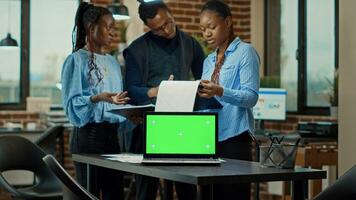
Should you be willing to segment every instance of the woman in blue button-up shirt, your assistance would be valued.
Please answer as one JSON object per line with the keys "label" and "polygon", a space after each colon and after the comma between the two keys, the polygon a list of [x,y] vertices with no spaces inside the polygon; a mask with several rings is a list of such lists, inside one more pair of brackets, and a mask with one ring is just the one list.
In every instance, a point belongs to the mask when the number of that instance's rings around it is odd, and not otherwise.
{"label": "woman in blue button-up shirt", "polygon": [[[113,57],[105,53],[105,47],[109,46],[113,38],[113,34],[114,20],[111,13],[105,8],[97,7],[87,3],[81,3],[76,14],[74,34],[76,39],[73,53],[67,57],[63,66],[62,73],[62,95],[64,108],[65,112],[71,123],[75,126],[73,132],[71,139],[71,153],[79,154],[84,153],[88,154],[92,153],[99,154],[119,153],[119,145],[117,135],[118,123],[126,119],[123,117],[106,112],[115,104],[121,104],[125,103],[129,100],[126,96],[126,92],[122,92],[123,88],[120,67]],[[98,189],[95,193],[97,197],[101,191],[103,199],[123,199],[123,190],[122,177],[117,171],[106,169],[99,169],[96,173]],[[85,187],[87,183],[86,176],[86,166],[83,164],[75,163],[76,176],[81,185]]]}
{"label": "woman in blue button-up shirt", "polygon": [[[229,7],[221,1],[217,0],[213,0],[206,3],[202,8],[200,18],[200,27],[206,42],[216,50],[205,59],[201,84],[203,88],[199,90],[199,96],[207,98],[216,98],[223,106],[222,110],[218,110],[219,118],[219,132],[218,155],[221,157],[245,160],[251,160],[251,145],[252,139],[250,135],[254,130],[254,121],[252,113],[252,108],[256,103],[258,99],[259,81],[259,58],[257,52],[251,45],[244,42],[234,35],[232,16]],[[239,199],[250,199],[250,184],[239,184],[237,185],[215,185],[213,193],[217,199],[230,199],[233,195]],[[203,196],[209,194],[208,192],[203,192]]]}

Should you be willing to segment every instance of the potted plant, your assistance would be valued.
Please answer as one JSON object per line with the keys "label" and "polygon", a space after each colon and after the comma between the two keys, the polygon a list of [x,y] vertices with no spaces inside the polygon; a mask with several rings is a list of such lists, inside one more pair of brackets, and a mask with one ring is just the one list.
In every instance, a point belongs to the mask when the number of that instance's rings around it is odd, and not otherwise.
{"label": "potted plant", "polygon": [[119,51],[121,52],[126,48],[127,42],[126,34],[128,26],[128,25],[126,21],[121,21],[117,22],[118,26],[119,36],[120,41],[119,44]]}
{"label": "potted plant", "polygon": [[204,52],[205,56],[206,56],[214,50],[210,48],[207,43],[201,35],[197,34],[193,34],[192,37],[197,40],[200,45],[202,48]]}
{"label": "potted plant", "polygon": [[329,92],[328,97],[329,95],[330,109],[330,116],[337,118],[337,116],[338,108],[337,110],[338,104],[338,81],[339,75],[338,77],[338,73],[337,69],[334,73],[334,76],[333,81],[332,81],[328,79],[327,80],[329,84]]}
{"label": "potted plant", "polygon": [[262,76],[264,77],[260,77],[260,87],[263,88],[280,88],[281,86],[281,81],[279,76]]}

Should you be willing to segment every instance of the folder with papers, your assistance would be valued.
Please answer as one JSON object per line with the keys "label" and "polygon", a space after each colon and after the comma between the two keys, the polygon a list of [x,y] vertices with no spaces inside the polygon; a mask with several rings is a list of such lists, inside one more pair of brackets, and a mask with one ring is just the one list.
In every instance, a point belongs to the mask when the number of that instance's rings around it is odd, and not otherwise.
{"label": "folder with papers", "polygon": [[151,104],[143,105],[135,105],[127,104],[125,105],[120,105],[116,106],[110,110],[108,111],[112,113],[113,113],[129,118],[133,116],[142,116],[145,112],[150,111],[154,111],[155,105]]}

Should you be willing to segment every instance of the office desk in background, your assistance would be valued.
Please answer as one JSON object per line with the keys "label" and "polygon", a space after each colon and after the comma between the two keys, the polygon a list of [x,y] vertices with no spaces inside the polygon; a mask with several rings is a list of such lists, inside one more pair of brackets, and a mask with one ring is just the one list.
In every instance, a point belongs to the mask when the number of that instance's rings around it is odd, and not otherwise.
{"label": "office desk in background", "polygon": [[[337,169],[338,147],[337,138],[317,137],[302,137],[300,141],[297,153],[295,165],[306,168],[320,169],[324,166],[335,166],[336,168],[335,172],[331,171],[332,172],[327,174],[335,179],[328,180],[330,185],[334,181],[337,176]],[[261,144],[267,144],[271,141],[267,133],[272,133],[273,136],[280,137],[284,137],[285,142],[295,143],[295,142],[301,135],[294,133],[287,134],[283,134],[276,132],[263,131],[258,134],[254,135],[257,141]],[[309,194],[311,200],[313,198],[322,191],[322,181],[317,179],[312,181],[309,187]],[[282,200],[291,200],[290,188],[290,184],[288,182],[284,182],[282,188],[283,188],[282,195]]]}
{"label": "office desk in background", "polygon": [[[96,167],[102,167],[132,173],[186,183],[198,185],[198,194],[197,198],[200,199],[199,189],[202,185],[219,184],[245,183],[277,181],[292,181],[293,199],[296,200],[304,200],[308,191],[308,180],[313,179],[321,179],[326,178],[326,171],[303,168],[289,169],[267,168],[261,167],[259,163],[247,161],[228,159],[219,166],[153,166],[149,166],[140,164],[126,163],[109,160],[102,156],[93,154],[89,155],[73,154],[73,161],[79,162],[87,164],[88,172]],[[92,187],[90,181],[88,184],[88,190],[90,191]],[[89,173],[88,174],[88,180],[90,180]]]}
{"label": "office desk in background", "polygon": [[[307,168],[310,167],[316,169],[322,169],[323,166],[329,166],[328,179],[328,185],[334,182],[337,176],[338,158],[338,145],[336,139],[325,139],[311,138],[313,139],[304,138],[303,146],[299,147],[298,150],[296,160],[296,165]],[[309,189],[310,190],[309,195],[310,199],[312,199],[322,191],[322,180],[312,180]],[[285,191],[283,196],[284,196],[283,200],[290,200],[289,195],[289,184],[284,184],[283,188]],[[332,166],[335,168],[330,168]]]}
{"label": "office desk in background", "polygon": [[34,141],[38,138],[39,138],[41,134],[45,131],[45,128],[38,128],[31,130],[26,129],[12,128],[0,128],[0,137],[3,136],[9,135],[13,135],[25,137],[25,138],[31,140],[29,141]]}

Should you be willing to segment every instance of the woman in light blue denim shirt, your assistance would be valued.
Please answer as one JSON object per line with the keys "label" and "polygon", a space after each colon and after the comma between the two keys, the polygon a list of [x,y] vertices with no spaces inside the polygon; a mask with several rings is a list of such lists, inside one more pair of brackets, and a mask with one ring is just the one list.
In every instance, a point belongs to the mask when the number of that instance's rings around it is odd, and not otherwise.
{"label": "woman in light blue denim shirt", "polygon": [[[77,11],[76,15],[74,31],[75,37],[75,43],[73,49],[73,53],[68,56],[63,66],[62,73],[62,95],[65,113],[74,127],[70,143],[71,153],[82,154],[102,154],[119,153],[120,149],[117,137],[117,130],[119,123],[126,118],[106,112],[115,104],[124,104],[129,100],[126,96],[126,92],[122,92],[123,88],[120,66],[112,56],[105,53],[105,48],[109,46],[113,38],[113,34],[114,20],[111,13],[105,8],[97,7],[87,3],[81,3]],[[98,177],[95,181],[96,186],[94,193],[98,198],[101,191],[103,199],[107,200],[116,199],[123,199],[123,189],[122,176],[119,172],[108,169],[97,169],[95,175],[91,173],[91,177]],[[78,182],[85,187],[87,183],[86,176],[86,165],[74,162]]]}
{"label": "woman in light blue denim shirt", "polygon": [[[208,98],[215,98],[223,105],[222,109],[218,110],[219,118],[219,131],[218,156],[221,157],[244,160],[252,160],[251,145],[252,139],[250,135],[254,130],[254,121],[252,113],[252,107],[257,103],[259,86],[259,58],[257,53],[251,45],[243,42],[237,37],[234,34],[233,24],[231,12],[228,6],[220,0],[212,0],[203,5],[200,16],[200,28],[204,38],[208,44],[216,50],[205,59],[204,64],[201,84],[202,88],[198,92],[201,97]],[[230,199],[234,196],[244,200],[250,199],[250,184],[234,184],[229,185],[214,185],[214,190],[213,194],[216,199]],[[208,187],[203,190],[203,199],[208,199],[205,195],[209,195]]]}

